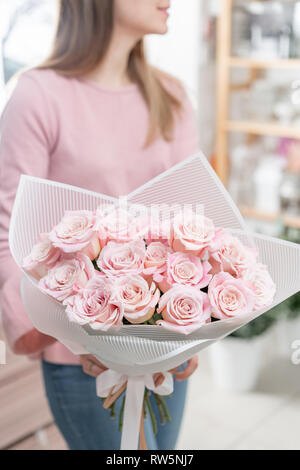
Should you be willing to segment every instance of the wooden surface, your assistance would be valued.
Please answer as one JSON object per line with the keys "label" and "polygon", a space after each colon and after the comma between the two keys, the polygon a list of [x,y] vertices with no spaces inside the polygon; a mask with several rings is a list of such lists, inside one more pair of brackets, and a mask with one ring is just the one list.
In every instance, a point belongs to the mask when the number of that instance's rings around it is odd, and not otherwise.
{"label": "wooden surface", "polygon": [[225,127],[228,131],[237,132],[242,132],[250,134],[263,135],[275,136],[282,137],[300,139],[300,128],[295,127],[291,126],[284,126],[276,122],[272,122],[242,121],[228,121],[225,123]]}
{"label": "wooden surface", "polygon": [[[0,365],[0,449],[16,448],[29,448],[31,444],[35,448],[40,445],[36,435],[39,436],[41,430],[45,429],[44,438],[50,429],[50,439],[55,435],[54,444],[49,441],[47,445],[52,446],[57,444],[60,449],[63,441],[53,423],[53,419],[48,406],[43,386],[40,365],[40,361],[37,360],[33,361],[21,356],[16,356],[7,350],[7,365]],[[4,338],[0,329],[0,339]]]}
{"label": "wooden surface", "polygon": [[242,57],[229,57],[228,61],[228,65],[234,68],[247,68],[270,69],[300,69],[300,59],[272,59],[260,60],[252,58]]}
{"label": "wooden surface", "polygon": [[15,444],[8,448],[8,450],[67,450],[66,444],[58,430],[54,424],[53,424],[43,429],[35,434],[30,436],[22,441]]}
{"label": "wooden surface", "polygon": [[231,16],[232,0],[221,0],[221,13],[218,19],[217,36],[217,78],[216,101],[217,105],[216,114],[216,156],[215,165],[217,173],[224,185],[226,185],[229,171],[228,158],[228,136],[226,127],[226,123],[228,119],[230,88],[230,70],[228,63],[230,52],[231,24]]}
{"label": "wooden surface", "polygon": [[271,222],[275,222],[281,220],[282,223],[287,227],[295,228],[300,229],[300,217],[285,216],[279,213],[268,213],[256,210],[255,208],[240,206],[239,209],[244,217],[267,221]]}

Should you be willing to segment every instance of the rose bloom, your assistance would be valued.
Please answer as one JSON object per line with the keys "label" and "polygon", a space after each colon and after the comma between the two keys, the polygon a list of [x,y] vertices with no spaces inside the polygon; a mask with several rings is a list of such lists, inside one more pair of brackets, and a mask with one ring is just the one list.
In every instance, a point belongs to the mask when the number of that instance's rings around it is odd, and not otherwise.
{"label": "rose bloom", "polygon": [[228,273],[223,272],[215,275],[209,285],[208,294],[212,310],[212,316],[221,320],[252,312],[255,305],[255,296],[248,283],[244,280],[235,278]]}
{"label": "rose bloom", "polygon": [[79,252],[88,256],[92,260],[96,259],[100,251],[100,244],[97,232],[96,231],[96,217],[93,212],[85,210],[81,210],[79,211],[66,211],[66,212],[60,223],[53,228],[49,235],[50,240],[52,241],[53,245],[59,248],[66,253],[72,253]]}
{"label": "rose bloom", "polygon": [[32,249],[30,254],[26,257],[24,259],[22,267],[30,274],[38,280],[45,276],[50,269],[57,263],[61,255],[61,251],[53,245],[49,238],[48,234],[40,234],[38,243],[34,245]]}
{"label": "rose bloom", "polygon": [[142,217],[137,217],[124,209],[119,207],[108,210],[105,211],[99,207],[96,213],[97,217],[97,228],[99,235],[101,246],[102,248],[107,245],[110,241],[114,241],[124,243],[141,238],[142,238],[147,229],[147,226]]}
{"label": "rose bloom", "polygon": [[67,298],[63,303],[66,307],[66,312],[70,321],[83,325],[89,324],[88,325],[95,330],[99,330],[106,331],[114,326],[116,330],[121,327],[123,323],[122,322],[124,310],[122,304],[112,299],[112,284],[102,275],[96,272],[95,277],[88,281],[84,288],[80,290],[77,294]]}
{"label": "rose bloom", "polygon": [[200,214],[199,215],[192,212],[188,212],[186,213],[181,213],[175,216],[171,230],[170,245],[174,251],[185,252],[203,257],[208,247],[213,243],[214,243],[218,233],[215,228],[212,220]]}
{"label": "rose bloom", "polygon": [[207,294],[194,287],[175,285],[161,297],[159,304],[158,313],[162,313],[163,320],[159,320],[155,323],[166,328],[180,333],[187,334],[191,333],[199,328],[206,323],[209,323],[211,319],[211,308]]}
{"label": "rose bloom", "polygon": [[155,308],[161,295],[154,282],[149,286],[146,280],[140,276],[136,276],[127,276],[119,278],[115,284],[114,293],[114,298],[123,305],[125,318],[131,323],[136,324],[144,323],[152,317],[155,311]]}
{"label": "rose bloom", "polygon": [[196,287],[200,289],[208,285],[212,277],[208,272],[210,271],[211,267],[207,261],[201,262],[200,258],[190,254],[177,252],[173,254],[169,254],[167,259],[166,270],[164,273],[163,280],[157,284],[163,293],[170,289],[174,284],[178,284]]}
{"label": "rose bloom", "polygon": [[213,274],[222,271],[228,272],[235,277],[241,277],[245,271],[252,267],[256,264],[257,250],[246,246],[236,237],[225,231],[223,231],[217,242],[211,250],[209,260],[212,266],[212,270]]}
{"label": "rose bloom", "polygon": [[266,265],[259,263],[252,268],[245,272],[242,278],[250,283],[255,294],[255,309],[258,309],[267,306],[271,305],[275,295],[276,290],[276,286],[272,279]]}
{"label": "rose bloom", "polygon": [[103,248],[97,261],[97,264],[100,270],[108,276],[118,276],[130,274],[139,274],[143,270],[146,253],[145,243],[141,240],[137,240],[127,243],[122,243],[110,242]]}
{"label": "rose bloom", "polygon": [[57,300],[62,302],[64,300],[77,292],[86,285],[88,281],[94,277],[95,273],[94,267],[90,259],[85,255],[78,253],[71,258],[66,257],[57,263],[48,273],[48,274],[39,281],[39,288]]}
{"label": "rose bloom", "polygon": [[168,253],[172,253],[172,250],[161,242],[152,242],[147,248],[146,252],[146,256],[144,264],[143,276],[148,282],[155,281],[162,281],[163,277],[162,276],[166,268],[166,265]]}

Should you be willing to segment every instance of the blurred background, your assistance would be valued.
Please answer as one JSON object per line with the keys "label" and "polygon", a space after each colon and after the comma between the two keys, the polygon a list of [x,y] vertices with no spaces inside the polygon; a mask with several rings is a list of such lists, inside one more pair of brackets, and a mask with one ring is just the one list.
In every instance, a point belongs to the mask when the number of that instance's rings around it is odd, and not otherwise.
{"label": "blurred background", "polygon": [[[164,36],[149,36],[146,41],[150,62],[178,76],[184,83],[197,113],[201,147],[243,214],[250,228],[256,231],[300,243],[300,1],[202,0],[188,0],[188,6],[181,0],[172,0],[168,34]],[[199,368],[190,380],[189,395],[178,446],[181,449],[300,449],[298,426],[300,419],[300,353],[300,298],[298,294],[224,340],[199,354]],[[0,449],[64,449],[65,445],[54,423],[45,401],[38,362],[15,356],[7,351],[6,364],[0,366]],[[56,0],[0,0],[0,93],[3,106],[7,92],[6,84],[17,71],[40,62],[50,50],[56,19]]]}

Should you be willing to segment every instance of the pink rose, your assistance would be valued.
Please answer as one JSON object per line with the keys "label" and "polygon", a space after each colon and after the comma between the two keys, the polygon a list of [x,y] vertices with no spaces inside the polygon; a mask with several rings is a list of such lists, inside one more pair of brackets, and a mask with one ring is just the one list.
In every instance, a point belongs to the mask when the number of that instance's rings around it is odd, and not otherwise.
{"label": "pink rose", "polygon": [[97,261],[97,264],[100,270],[108,276],[118,276],[130,274],[136,275],[142,272],[146,253],[145,243],[141,240],[137,240],[127,243],[122,243],[110,242],[103,248]]}
{"label": "pink rose", "polygon": [[255,294],[255,304],[254,308],[257,309],[267,306],[271,305],[275,295],[276,290],[276,286],[271,277],[266,266],[259,263],[254,266],[244,273],[243,278],[246,281],[250,282],[252,288]]}
{"label": "pink rose", "polygon": [[169,254],[167,259],[166,270],[162,281],[158,285],[161,290],[165,292],[171,288],[174,284],[178,284],[195,287],[200,289],[208,285],[212,277],[208,272],[210,271],[211,267],[207,261],[202,262],[198,257],[185,253],[178,252],[173,254]]}
{"label": "pink rose", "polygon": [[53,228],[49,235],[50,240],[52,241],[53,245],[59,248],[66,253],[72,253],[79,252],[86,255],[93,260],[99,255],[100,249],[100,244],[97,232],[96,231],[96,217],[93,212],[85,210],[79,211],[66,211],[66,212],[60,223]]}
{"label": "pink rose", "polygon": [[252,312],[255,304],[255,296],[248,283],[244,280],[235,278],[228,273],[223,272],[215,275],[209,285],[208,294],[212,310],[212,316],[221,320]]}
{"label": "pink rose", "polygon": [[152,242],[147,248],[146,252],[146,256],[144,264],[144,268],[143,272],[144,278],[151,282],[152,280],[157,281],[162,281],[162,274],[166,268],[166,264],[168,253],[171,253],[172,250],[161,242]]}
{"label": "pink rose", "polygon": [[41,234],[39,237],[39,241],[32,249],[30,255],[24,258],[23,264],[23,268],[30,274],[38,280],[45,276],[50,269],[55,266],[61,255],[61,252],[58,248],[54,247],[49,238],[48,234]]}
{"label": "pink rose", "polygon": [[215,240],[217,233],[212,220],[200,214],[199,215],[192,212],[187,212],[185,213],[181,213],[175,216],[171,232],[170,246],[174,251],[185,252],[196,255],[201,257],[205,255],[206,250]]}
{"label": "pink rose", "polygon": [[97,229],[99,233],[100,242],[102,248],[107,245],[111,241],[115,241],[121,243],[129,242],[143,237],[147,229],[147,225],[141,217],[137,217],[122,208],[118,207],[104,211],[101,207],[97,211]]}
{"label": "pink rose", "polygon": [[149,286],[145,279],[138,275],[136,276],[127,276],[119,278],[115,285],[115,299],[119,302],[121,302],[124,308],[124,316],[130,323],[137,324],[143,323],[150,319],[153,315],[160,296],[159,291],[154,283]]}
{"label": "pink rose", "polygon": [[244,272],[256,264],[257,250],[246,246],[236,237],[225,231],[222,231],[222,235],[218,239],[211,251],[209,261],[211,263],[213,270],[213,274],[223,271],[230,273],[233,277],[241,277]]}
{"label": "pink rose", "polygon": [[106,331],[114,326],[117,329],[122,326],[122,322],[124,310],[122,304],[112,299],[112,284],[103,276],[99,273],[96,273],[95,277],[88,281],[84,288],[80,290],[77,294],[67,298],[63,303],[66,307],[66,312],[70,321],[83,325],[89,324],[88,325],[95,330],[99,330]]}
{"label": "pink rose", "polygon": [[66,257],[57,263],[48,273],[48,274],[39,281],[39,288],[57,300],[61,302],[70,296],[76,293],[87,284],[88,281],[93,278],[95,274],[95,270],[91,261],[87,256],[79,253],[76,253],[73,258]]}
{"label": "pink rose", "polygon": [[155,323],[166,328],[180,333],[187,334],[191,333],[199,328],[206,323],[210,322],[211,309],[207,294],[195,288],[188,286],[175,285],[161,297],[159,304],[158,313],[162,313],[163,320],[159,320]]}

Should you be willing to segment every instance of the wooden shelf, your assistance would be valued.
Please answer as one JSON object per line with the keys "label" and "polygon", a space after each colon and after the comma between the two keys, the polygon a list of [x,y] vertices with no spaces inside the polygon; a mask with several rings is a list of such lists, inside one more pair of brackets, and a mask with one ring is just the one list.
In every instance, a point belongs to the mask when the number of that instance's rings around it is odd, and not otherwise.
{"label": "wooden shelf", "polygon": [[237,132],[241,132],[249,134],[260,135],[265,135],[282,137],[300,139],[300,129],[292,126],[284,126],[275,122],[265,123],[266,122],[246,121],[227,121],[225,124],[226,131]]}
{"label": "wooden shelf", "polygon": [[300,69],[300,59],[274,59],[264,60],[252,58],[244,57],[229,57],[228,60],[229,66],[235,68],[246,68],[269,69],[276,68],[283,69]]}
{"label": "wooden shelf", "polygon": [[244,206],[240,206],[239,209],[243,216],[249,218],[259,219],[272,222],[278,220],[278,214],[270,213],[259,211],[254,208]]}
{"label": "wooden shelf", "polygon": [[275,222],[279,220],[279,218],[282,218],[283,223],[286,227],[290,227],[300,229],[300,216],[298,217],[294,217],[288,216],[282,217],[282,215],[278,214],[270,213],[259,211],[254,208],[246,207],[239,207],[240,211],[244,217],[255,219],[262,220],[270,222]]}
{"label": "wooden shelf", "polygon": [[[216,124],[215,170],[226,187],[228,180],[230,167],[229,154],[229,145],[228,132],[240,132],[246,134],[248,141],[251,141],[253,135],[264,135],[300,139],[300,128],[285,126],[275,122],[266,123],[248,120],[236,121],[231,120],[229,115],[230,101],[230,94],[234,91],[251,88],[252,85],[259,76],[261,71],[269,69],[288,70],[300,70],[300,59],[273,59],[265,60],[252,57],[240,57],[232,56],[231,48],[232,26],[232,16],[233,0],[220,0],[220,12],[217,23],[217,91]],[[248,69],[249,78],[243,83],[231,84],[230,75],[232,68],[244,68]]]}

